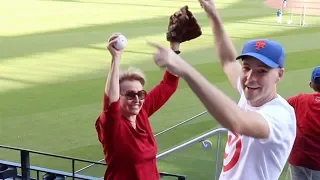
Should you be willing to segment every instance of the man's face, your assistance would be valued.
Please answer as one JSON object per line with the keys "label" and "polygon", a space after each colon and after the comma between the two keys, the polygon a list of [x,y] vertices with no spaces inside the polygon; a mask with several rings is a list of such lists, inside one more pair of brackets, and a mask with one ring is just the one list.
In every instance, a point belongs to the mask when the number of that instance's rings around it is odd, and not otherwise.
{"label": "man's face", "polygon": [[250,105],[256,106],[260,106],[272,99],[276,94],[276,84],[279,82],[283,75],[283,69],[277,68],[271,68],[255,58],[247,56],[243,60],[241,75],[241,84],[245,95],[247,100],[248,100]]}

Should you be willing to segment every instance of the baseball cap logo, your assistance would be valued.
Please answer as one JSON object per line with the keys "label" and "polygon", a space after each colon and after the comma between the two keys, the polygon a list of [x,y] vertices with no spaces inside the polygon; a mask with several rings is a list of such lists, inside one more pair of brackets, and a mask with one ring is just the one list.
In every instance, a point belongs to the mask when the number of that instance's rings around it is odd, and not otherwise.
{"label": "baseball cap logo", "polygon": [[266,47],[266,41],[257,41],[255,44],[256,50],[259,50]]}

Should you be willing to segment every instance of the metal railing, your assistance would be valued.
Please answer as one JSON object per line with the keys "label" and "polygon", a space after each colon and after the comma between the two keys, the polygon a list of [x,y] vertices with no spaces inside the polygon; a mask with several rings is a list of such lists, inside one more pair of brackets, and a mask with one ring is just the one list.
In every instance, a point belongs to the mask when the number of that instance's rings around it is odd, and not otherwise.
{"label": "metal railing", "polygon": [[[172,130],[176,128],[193,120],[207,113],[207,111],[203,111],[205,112],[202,112],[181,122],[166,129],[160,132],[155,134],[154,136],[156,137]],[[78,173],[87,169],[95,165],[95,163],[93,163],[80,169],[75,172]],[[104,158],[101,159],[97,161],[99,163],[104,161]]]}
{"label": "metal railing", "polygon": [[209,138],[217,135],[216,153],[215,158],[216,158],[215,175],[215,180],[219,179],[218,178],[219,173],[218,172],[218,166],[220,162],[220,158],[221,140],[221,134],[223,133],[227,133],[228,131],[227,129],[223,128],[219,128],[214,130],[213,130],[206,133],[188,141],[183,143],[168,150],[159,154],[156,156],[157,160],[160,160],[176,152],[180,151],[193,145],[198,143],[202,143],[202,147],[205,149],[208,149],[212,147],[212,143],[210,140],[206,140]]}
{"label": "metal railing", "polygon": [[[0,145],[0,148],[5,149],[9,149],[17,151],[20,151],[20,157],[21,163],[17,163],[13,162],[5,161],[0,160],[0,164],[4,164],[21,169],[21,177],[22,179],[31,180],[30,177],[30,171],[36,171],[37,175],[37,179],[39,179],[39,172],[57,174],[62,176],[80,179],[100,179],[100,178],[82,175],[78,173],[94,165],[102,165],[106,166],[107,165],[104,161],[104,158],[98,161],[94,161],[86,160],[78,158],[74,158],[66,156],[63,156],[37,151],[25,149],[13,147],[2,145]],[[66,172],[62,171],[54,170],[30,165],[30,153],[35,154],[53,157],[70,160],[71,161],[72,171],[71,173]],[[207,111],[204,111],[179,123],[168,128],[154,135],[156,137],[170,131],[195,119],[207,113]],[[91,164],[82,168],[78,170],[75,170],[75,163],[76,161],[80,162],[91,163]]]}
{"label": "metal railing", "polygon": [[[197,137],[182,144],[172,148],[164,152],[159,154],[156,156],[157,160],[163,159],[165,157],[172,154],[173,153],[184,149],[188,147],[197,143],[202,143],[202,144],[204,148],[208,148],[212,145],[211,141],[207,140],[209,138],[213,136],[218,135],[218,137],[217,146],[219,143],[219,147],[220,149],[221,139],[221,134],[224,133],[228,132],[228,130],[224,128],[219,128],[214,130],[213,130]],[[218,146],[217,147],[218,149]]]}
{"label": "metal railing", "polygon": [[[24,180],[31,180],[30,172],[35,171],[37,175],[37,179],[39,179],[39,173],[41,172],[46,173],[50,173],[55,174],[74,179],[93,180],[100,180],[100,178],[91,176],[82,175],[75,172],[75,162],[93,163],[102,165],[106,166],[106,163],[101,163],[103,162],[96,163],[98,162],[83,159],[70,157],[66,156],[62,156],[54,154],[46,153],[38,151],[31,150],[20,148],[2,145],[0,145],[1,150],[2,149],[8,149],[21,152],[20,153],[20,162],[22,163],[17,163],[6,161],[4,161],[0,160],[0,164],[4,164],[15,167],[21,169],[21,178]],[[30,165],[30,154],[34,154],[41,155],[58,158],[71,161],[72,171],[71,173],[67,172],[49,169]]]}
{"label": "metal railing", "polygon": [[[2,145],[0,145],[0,149],[8,149],[16,151],[20,151],[20,163],[13,162],[9,161],[0,160],[0,165],[5,165],[9,168],[16,168],[22,170],[20,175],[16,169],[14,172],[16,174],[11,174],[11,176],[5,178],[14,179],[18,178],[24,180],[33,180],[48,179],[43,177],[48,176],[53,175],[53,177],[59,177],[59,179],[64,179],[68,178],[86,180],[100,180],[104,177],[97,177],[84,175],[75,173],[75,163],[76,161],[80,162],[100,164],[106,166],[106,163],[98,163],[93,161],[70,157],[47,153],[31,150]],[[35,166],[30,165],[30,154],[34,154],[47,156],[51,157],[60,158],[66,160],[71,160],[72,165],[72,173],[58,170]],[[174,177],[180,180],[187,180],[186,176],[181,174],[176,174],[164,172],[160,172],[160,177]],[[30,172],[36,172],[36,178],[32,177]],[[40,173],[44,173],[41,179],[40,177]],[[0,174],[4,172],[3,170],[0,170]]]}
{"label": "metal railing", "polygon": [[[108,165],[105,163],[92,161],[83,159],[64,156],[54,154],[31,150],[13,147],[2,145],[0,145],[0,149],[8,149],[20,152],[20,157],[21,163],[18,163],[0,160],[0,164],[4,164],[21,169],[21,175],[18,176],[25,180],[33,180],[30,175],[30,171],[35,171],[37,175],[36,174],[36,179],[40,179],[39,172],[45,173],[49,173],[62,176],[67,177],[74,179],[95,180],[101,179],[100,177],[96,177],[83,175],[79,174],[75,171],[75,162],[82,162],[102,165],[104,166]],[[218,136],[216,152],[216,163],[219,164],[219,156],[221,144],[221,134],[227,132],[227,129],[223,128],[219,128],[214,130],[213,130],[188,141],[159,154],[156,157],[158,161],[176,152],[184,149],[188,147],[197,143],[202,143],[203,148],[207,149],[212,147],[212,142],[206,139],[216,135]],[[34,154],[41,155],[58,158],[71,161],[72,172],[67,172],[39,167],[30,165],[30,154]],[[177,177],[179,176],[184,177],[181,175],[171,174],[163,172],[162,171],[161,176],[172,176]],[[215,173],[217,176],[218,172],[218,166],[216,166]],[[217,177],[214,178],[217,179]]]}
{"label": "metal railing", "polygon": [[198,114],[179,123],[164,130],[156,134],[155,133],[155,137],[156,137],[167,132],[172,130],[178,127],[191,121],[207,113],[207,111],[205,111],[203,112]]}

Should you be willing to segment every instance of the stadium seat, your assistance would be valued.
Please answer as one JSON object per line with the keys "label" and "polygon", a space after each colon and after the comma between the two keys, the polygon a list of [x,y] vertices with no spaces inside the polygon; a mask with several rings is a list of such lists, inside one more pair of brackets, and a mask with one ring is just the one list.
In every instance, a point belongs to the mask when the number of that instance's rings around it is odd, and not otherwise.
{"label": "stadium seat", "polygon": [[65,180],[65,177],[63,176],[50,173],[47,173],[43,175],[43,180]]}
{"label": "stadium seat", "polygon": [[187,177],[183,175],[176,174],[172,174],[164,172],[160,172],[160,176],[161,178],[164,177],[177,177],[178,180],[187,180]]}
{"label": "stadium seat", "polygon": [[0,164],[0,179],[4,179],[11,178],[14,180],[15,180],[15,179],[17,176],[17,168],[15,167],[11,167],[7,165],[3,164]]}

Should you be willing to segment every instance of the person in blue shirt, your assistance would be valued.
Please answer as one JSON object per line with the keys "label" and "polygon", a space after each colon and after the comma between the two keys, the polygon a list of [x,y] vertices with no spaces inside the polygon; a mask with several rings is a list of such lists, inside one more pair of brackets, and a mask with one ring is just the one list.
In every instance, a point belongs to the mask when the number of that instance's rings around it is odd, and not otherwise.
{"label": "person in blue shirt", "polygon": [[277,12],[277,23],[282,23],[282,13],[280,9],[278,9]]}

